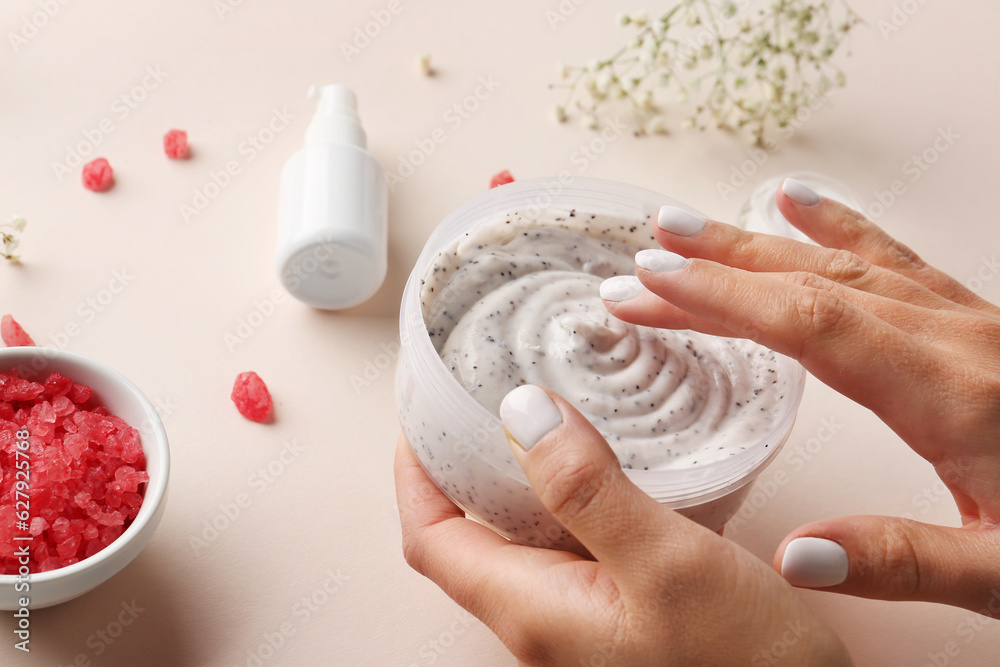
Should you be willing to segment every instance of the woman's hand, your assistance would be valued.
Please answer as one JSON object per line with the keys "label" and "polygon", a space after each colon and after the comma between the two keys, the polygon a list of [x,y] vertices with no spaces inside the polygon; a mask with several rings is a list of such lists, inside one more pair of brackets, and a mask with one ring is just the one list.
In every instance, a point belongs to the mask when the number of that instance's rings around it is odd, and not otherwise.
{"label": "woman's hand", "polygon": [[724,223],[701,220],[675,208],[663,207],[655,233],[664,250],[648,250],[637,254],[637,278],[612,278],[601,288],[610,312],[625,321],[657,327],[688,328],[708,333],[749,338],[799,360],[817,378],[876,413],[920,455],[930,462],[953,494],[962,517],[963,528],[944,528],[896,518],[865,516],[834,519],[803,526],[788,536],[776,552],[775,567],[794,584],[873,598],[944,602],[1000,617],[1000,439],[1000,310],[931,266],[858,213],[834,201],[819,197],[801,183],[787,179],[775,197],[783,215],[821,247],[744,231]]}
{"label": "woman's hand", "polygon": [[428,478],[401,437],[396,454],[395,474],[405,556],[411,566],[437,583],[445,592],[489,626],[524,665],[772,665],[777,663],[824,667],[852,664],[840,641],[784,580],[744,549],[655,502],[628,479],[606,441],[583,416],[561,398],[529,384],[513,390],[503,401],[500,413],[515,455],[546,508],[555,515],[593,555],[593,560],[566,552],[516,545],[466,517]]}

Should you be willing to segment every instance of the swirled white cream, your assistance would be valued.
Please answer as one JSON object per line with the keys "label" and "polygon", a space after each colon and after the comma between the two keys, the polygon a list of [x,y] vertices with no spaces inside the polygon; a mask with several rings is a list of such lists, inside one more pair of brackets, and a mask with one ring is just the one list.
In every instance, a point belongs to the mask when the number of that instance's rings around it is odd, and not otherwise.
{"label": "swirled white cream", "polygon": [[781,412],[779,404],[790,389],[787,379],[778,374],[775,353],[750,341],[632,325],[611,317],[597,293],[603,278],[634,273],[634,255],[640,248],[655,247],[646,219],[627,220],[579,211],[547,210],[540,219],[524,220],[516,211],[485,222],[439,254],[421,287],[421,298],[425,321],[438,353],[468,393],[496,415],[502,398],[514,387],[530,382],[555,390],[577,407],[608,440],[625,468],[646,469],[685,467],[721,460],[759,440],[772,429]]}

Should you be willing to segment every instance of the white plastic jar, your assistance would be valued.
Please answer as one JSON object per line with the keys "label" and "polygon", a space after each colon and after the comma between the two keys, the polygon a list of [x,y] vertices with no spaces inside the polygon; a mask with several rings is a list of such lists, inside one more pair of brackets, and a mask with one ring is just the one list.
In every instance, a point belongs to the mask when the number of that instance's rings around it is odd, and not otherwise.
{"label": "white plastic jar", "polygon": [[[645,189],[604,180],[577,178],[568,183],[552,178],[521,181],[487,191],[459,207],[442,221],[426,244],[406,284],[401,305],[400,326],[401,349],[396,372],[397,406],[403,429],[420,464],[447,496],[471,516],[518,543],[558,548],[571,545],[575,541],[543,507],[511,453],[500,419],[470,396],[441,359],[429,337],[420,302],[420,285],[438,254],[458,238],[504,212],[516,211],[533,220],[541,210],[553,207],[605,214],[635,221],[648,239],[650,222],[664,203],[692,210],[671,199]],[[777,354],[777,372],[788,378],[791,389],[769,431],[728,458],[691,467],[625,471],[632,481],[658,501],[713,530],[718,530],[737,512],[757,476],[776,455],[791,431],[804,386],[805,370],[795,361]]]}

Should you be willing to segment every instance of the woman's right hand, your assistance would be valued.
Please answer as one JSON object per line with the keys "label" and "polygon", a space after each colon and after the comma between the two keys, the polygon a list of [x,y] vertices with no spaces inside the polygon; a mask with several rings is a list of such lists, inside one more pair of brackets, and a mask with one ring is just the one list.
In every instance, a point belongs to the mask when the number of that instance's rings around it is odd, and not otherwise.
{"label": "woman's right hand", "polygon": [[[939,527],[896,517],[858,516],[826,520],[800,527],[787,536],[775,555],[775,566],[792,584],[881,599],[937,601],[1000,617],[1000,325],[1000,310],[926,262],[856,211],[817,195],[797,181],[786,180],[775,197],[784,216],[820,246],[748,232],[724,223],[700,220],[681,210],[664,206],[654,233],[665,250],[644,251],[637,256],[638,294],[622,301],[605,300],[610,313],[628,322],[666,328],[688,328],[708,333],[749,338],[798,360],[817,378],[876,413],[920,455],[931,463],[955,498],[962,517],[963,528]],[[607,295],[629,295],[618,277],[617,290],[604,290]]]}

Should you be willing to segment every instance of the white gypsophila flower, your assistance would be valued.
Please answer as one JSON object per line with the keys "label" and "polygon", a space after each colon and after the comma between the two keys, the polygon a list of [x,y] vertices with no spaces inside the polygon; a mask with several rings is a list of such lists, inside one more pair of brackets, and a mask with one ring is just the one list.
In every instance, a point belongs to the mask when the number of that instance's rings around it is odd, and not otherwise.
{"label": "white gypsophila flower", "polygon": [[616,78],[613,72],[609,69],[603,69],[594,77],[595,87],[599,94],[606,95],[615,82]]}
{"label": "white gypsophila flower", "polygon": [[16,232],[20,232],[23,231],[26,225],[26,221],[24,217],[16,214],[11,217],[7,225]]}
{"label": "white gypsophila flower", "polygon": [[568,118],[567,113],[565,109],[562,105],[555,105],[553,109],[553,115],[556,121],[562,123],[566,122]]}
{"label": "white gypsophila flower", "polygon": [[594,130],[599,129],[599,121],[596,115],[592,112],[588,112],[582,117],[581,122],[583,126],[589,129]]}
{"label": "white gypsophila flower", "polygon": [[570,69],[568,65],[564,63],[558,63],[556,67],[556,72],[557,76],[561,79],[565,79],[569,77],[570,73]]}
{"label": "white gypsophila flower", "polygon": [[846,41],[844,35],[861,21],[845,0],[762,0],[754,4],[732,0],[681,0],[656,17],[643,11],[621,12],[615,17],[619,25],[629,29],[622,46],[603,59],[593,59],[584,67],[559,65],[556,72],[567,84],[552,87],[567,89],[567,97],[553,115],[562,122],[567,109],[574,108],[586,113],[581,122],[591,128],[613,107],[624,104],[634,107],[637,137],[654,131],[663,120],[653,120],[662,113],[653,105],[652,91],[663,86],[668,97],[676,95],[681,103],[691,104],[685,126],[705,130],[708,126],[729,129],[745,128],[744,136],[760,143],[775,125],[790,124],[798,107],[811,95],[825,94],[835,85],[844,85],[845,77],[831,60]]}
{"label": "white gypsophila flower", "polygon": [[434,72],[431,62],[431,55],[428,53],[419,53],[417,63],[419,71],[426,76],[431,76]]}
{"label": "white gypsophila flower", "polygon": [[649,132],[657,134],[667,134],[667,129],[665,119],[661,116],[657,115],[650,119],[647,125],[647,128]]}

